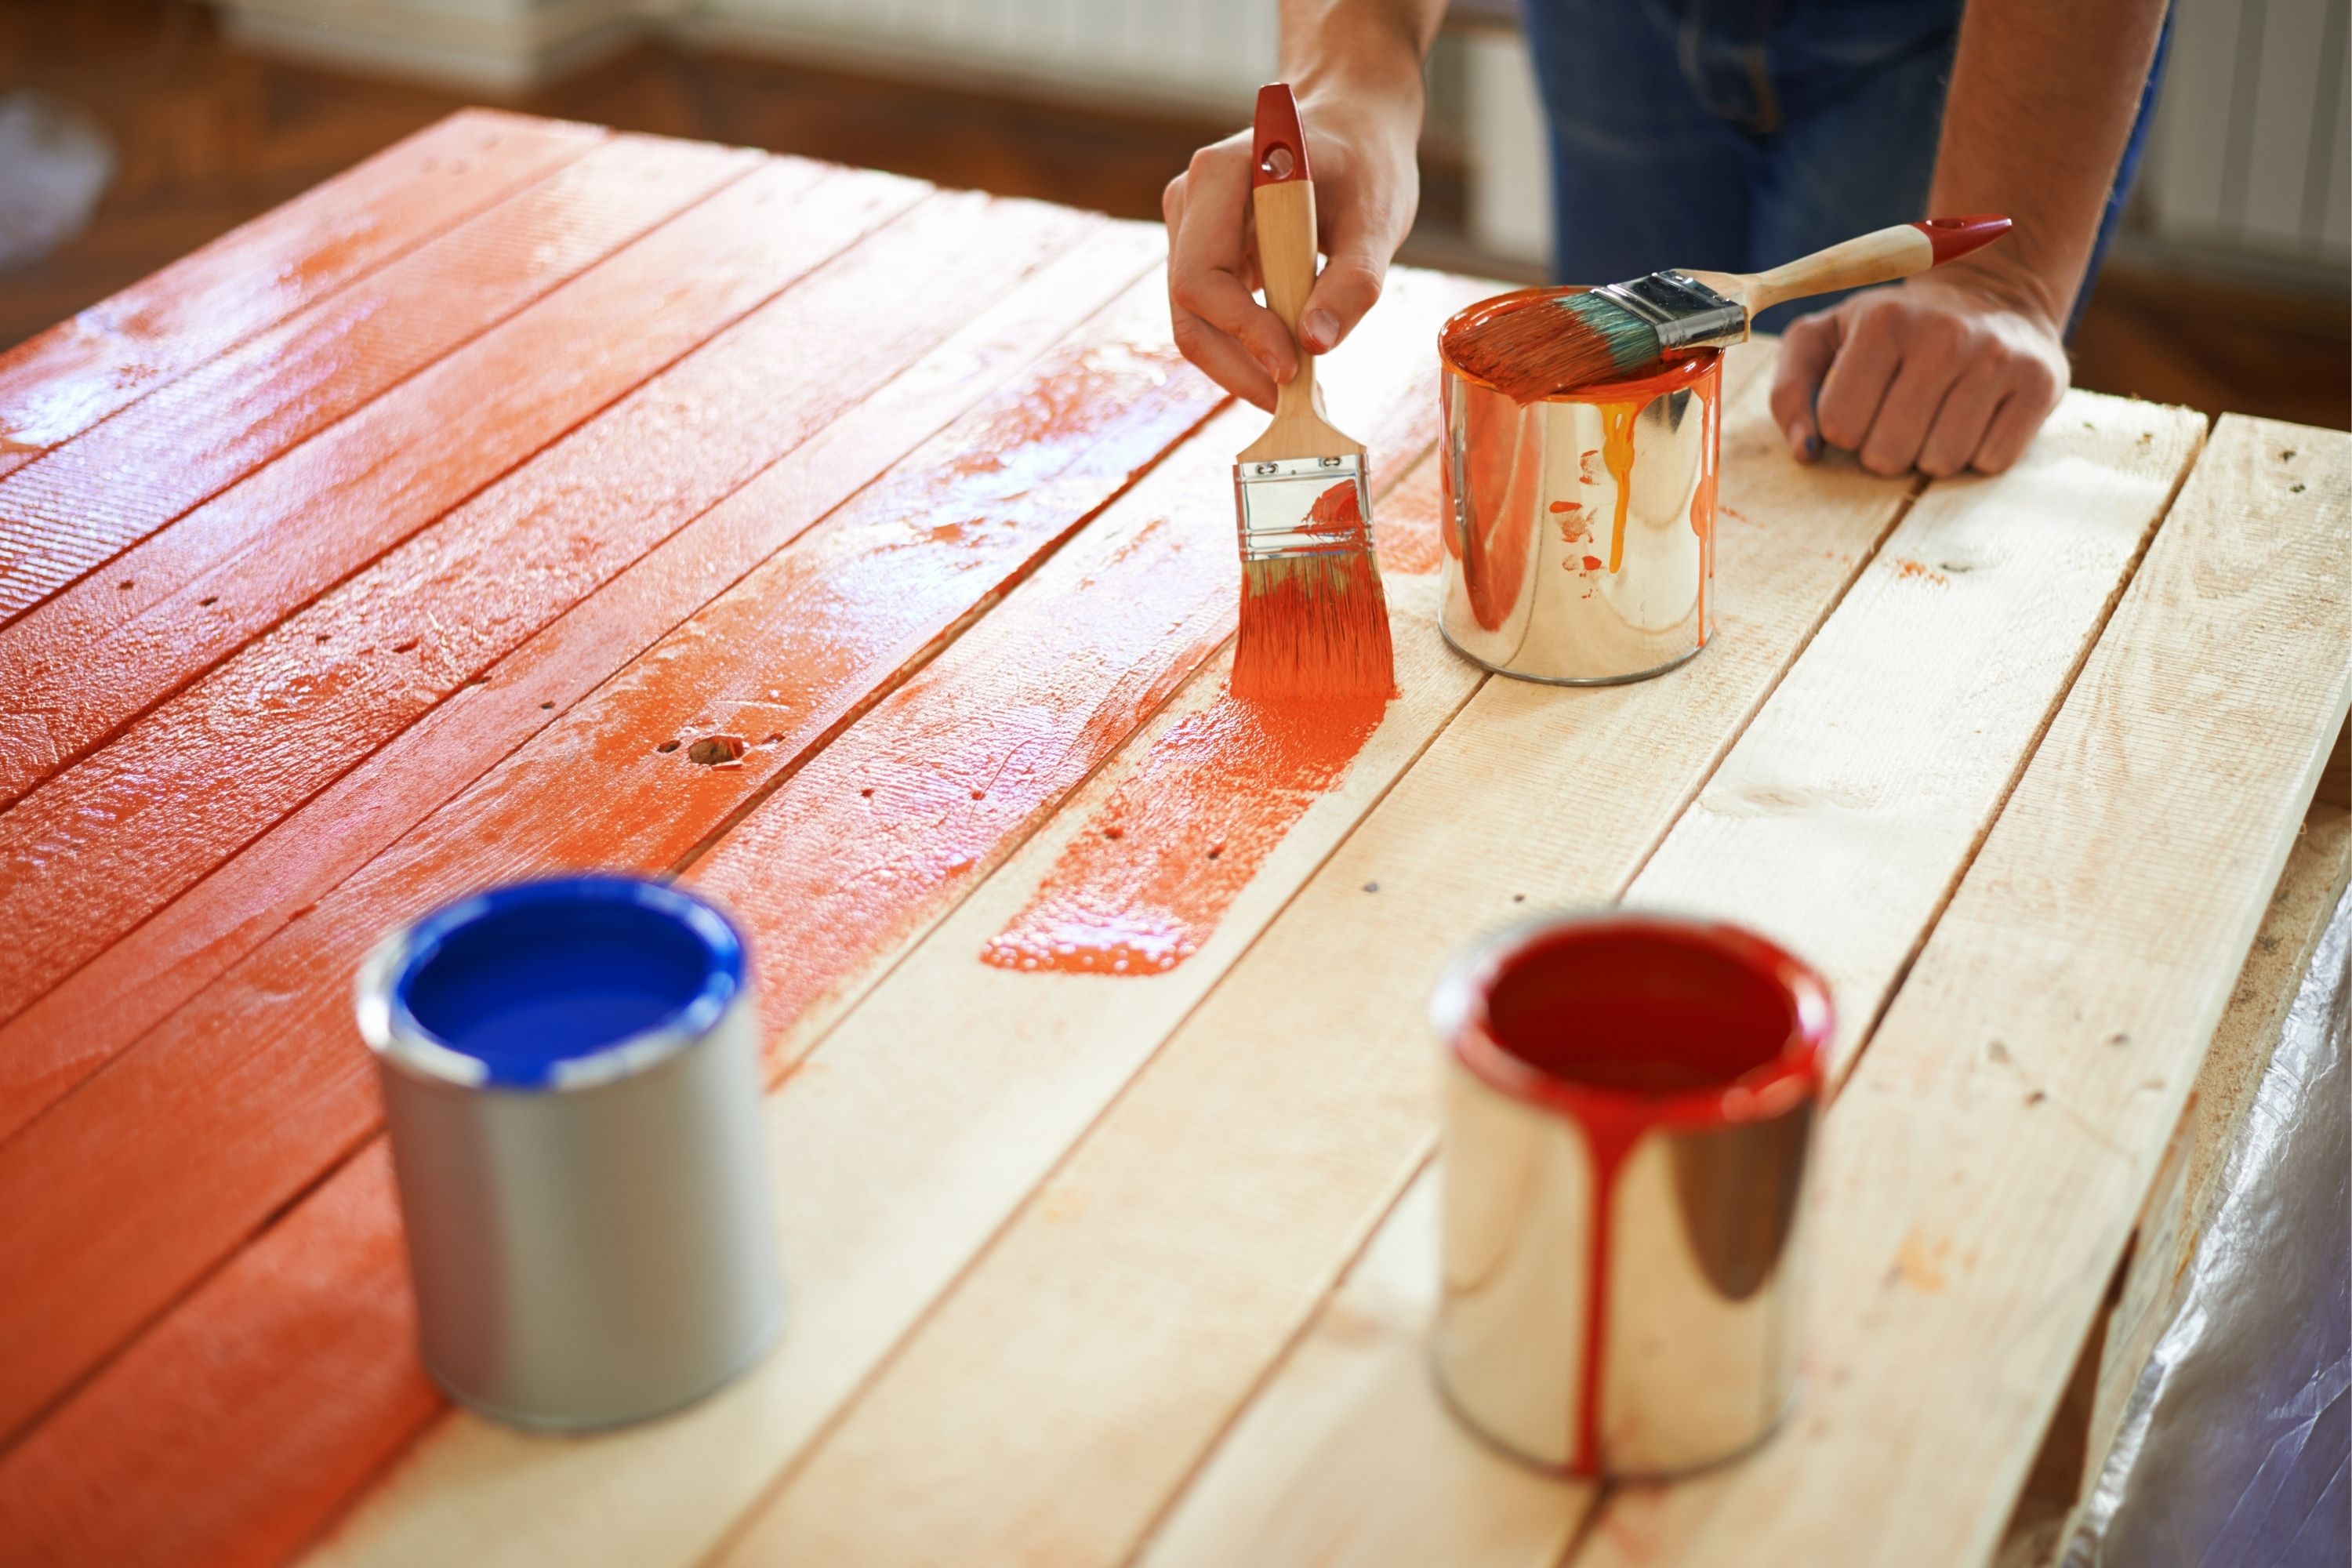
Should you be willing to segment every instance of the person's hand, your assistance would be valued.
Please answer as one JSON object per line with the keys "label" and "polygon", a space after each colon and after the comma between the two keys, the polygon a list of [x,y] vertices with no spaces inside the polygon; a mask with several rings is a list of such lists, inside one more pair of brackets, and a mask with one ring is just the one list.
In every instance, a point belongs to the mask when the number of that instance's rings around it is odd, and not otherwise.
{"label": "person's hand", "polygon": [[2069,367],[2059,327],[2047,311],[1956,266],[1913,279],[1899,286],[1864,290],[1792,323],[1783,335],[1769,405],[1798,458],[1811,461],[1823,443],[1854,452],[1863,468],[1886,476],[1916,468],[1930,476],[2001,472],[2016,461],[2068,387]]}
{"label": "person's hand", "polygon": [[[1246,130],[1195,153],[1186,172],[1166,186],[1162,205],[1171,244],[1168,278],[1175,342],[1187,358],[1226,389],[1270,411],[1277,386],[1297,374],[1297,349],[1279,319],[1252,296],[1258,286],[1252,216],[1252,136]],[[1299,342],[1310,353],[1325,353],[1342,341],[1380,296],[1388,262],[1412,224],[1418,198],[1416,148],[1420,105],[1411,101],[1364,101],[1301,100],[1301,115],[1316,195],[1319,247],[1328,258],[1300,314]]]}

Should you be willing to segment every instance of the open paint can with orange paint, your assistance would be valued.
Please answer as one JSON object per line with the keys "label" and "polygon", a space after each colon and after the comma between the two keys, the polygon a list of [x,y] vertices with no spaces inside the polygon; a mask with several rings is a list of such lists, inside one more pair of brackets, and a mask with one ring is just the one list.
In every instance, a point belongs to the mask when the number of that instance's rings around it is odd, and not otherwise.
{"label": "open paint can with orange paint", "polygon": [[758,1358],[782,1326],[783,1298],[761,1116],[760,1043],[744,946],[731,921],[708,902],[668,884],[620,876],[578,876],[501,887],[441,909],[388,938],[362,966],[356,994],[360,1029],[378,1059],[426,1368],[452,1397],[492,1417],[530,1428],[594,1429],[657,1415],[709,1393]]}
{"label": "open paint can with orange paint", "polygon": [[1432,1010],[1447,1048],[1443,1110],[1444,1279],[1433,1352],[1438,1381],[1471,1428],[1517,1457],[1564,1473],[1633,1479],[1670,1476],[1734,1456],[1767,1435],[1789,1405],[1796,1383],[1808,1172],[1833,1017],[1827,988],[1815,973],[1770,942],[1733,926],[1649,913],[1602,911],[1524,925],[1475,950],[1448,972]]}
{"label": "open paint can with orange paint", "polygon": [[1459,368],[1449,344],[1499,313],[1539,306],[1578,289],[1527,289],[1489,300],[1454,315],[1439,336],[1444,405],[1441,630],[1456,650],[1493,671],[1524,679],[1566,684],[1609,684],[1657,675],[1694,657],[1712,635],[1716,484],[1719,456],[1721,362],[1715,349],[1684,352],[1642,376],[1596,383],[1523,404]]}

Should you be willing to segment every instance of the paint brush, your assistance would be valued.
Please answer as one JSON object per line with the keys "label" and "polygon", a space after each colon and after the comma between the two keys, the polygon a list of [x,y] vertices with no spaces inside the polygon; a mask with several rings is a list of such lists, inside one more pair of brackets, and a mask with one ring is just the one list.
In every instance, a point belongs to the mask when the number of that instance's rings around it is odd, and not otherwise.
{"label": "paint brush", "polygon": [[1449,335],[1445,352],[1458,368],[1522,403],[1605,379],[1641,373],[1675,350],[1728,346],[1747,340],[1753,315],[1785,300],[1886,281],[1927,270],[1986,245],[2011,228],[2008,217],[1981,215],[1893,226],[1836,245],[1759,274],[1667,270],[1574,294],[1504,305]]}
{"label": "paint brush", "polygon": [[[1238,455],[1234,469],[1243,586],[1232,689],[1244,698],[1390,696],[1394,689],[1393,655],[1384,595],[1373,552],[1366,448],[1323,419],[1315,378],[1315,359],[1301,348],[1296,376],[1277,388],[1276,412],[1265,434]],[[1287,84],[1262,87],[1254,121],[1253,209],[1259,268],[1268,306],[1296,337],[1297,318],[1315,280],[1317,245],[1314,192],[1296,101]]]}

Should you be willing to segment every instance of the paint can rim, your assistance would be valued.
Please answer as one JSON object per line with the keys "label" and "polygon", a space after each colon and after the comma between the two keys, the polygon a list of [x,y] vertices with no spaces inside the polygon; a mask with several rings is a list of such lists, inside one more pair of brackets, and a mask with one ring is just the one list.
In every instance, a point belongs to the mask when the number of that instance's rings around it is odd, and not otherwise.
{"label": "paint can rim", "polygon": [[[558,1093],[590,1089],[640,1075],[706,1039],[747,991],[745,944],[734,923],[714,904],[671,883],[618,874],[587,874],[540,879],[489,889],[442,906],[386,938],[362,964],[354,997],[361,1033],[379,1060],[416,1079],[466,1089]],[[640,918],[689,945],[699,962],[699,973],[674,1005],[645,1025],[571,1048],[523,1054],[487,1053],[445,1037],[420,1018],[412,1005],[418,977],[455,942],[496,942],[500,922],[561,920],[570,910],[592,919]]]}

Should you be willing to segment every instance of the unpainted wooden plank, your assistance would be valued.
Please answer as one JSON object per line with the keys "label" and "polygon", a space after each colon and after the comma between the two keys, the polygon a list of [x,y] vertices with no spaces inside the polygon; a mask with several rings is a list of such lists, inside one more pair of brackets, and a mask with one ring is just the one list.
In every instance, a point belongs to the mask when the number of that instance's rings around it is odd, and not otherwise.
{"label": "unpainted wooden plank", "polygon": [[[1911,508],[1622,896],[1627,903],[1687,910],[1755,925],[1825,969],[1842,1014],[1837,1048],[1848,1059],[2040,731],[2197,447],[2203,420],[2185,412],[2077,394],[2010,477],[1936,484]],[[1252,1562],[1406,1562],[1426,1522],[1480,1515],[1488,1494],[1517,1495],[1517,1463],[1465,1438],[1432,1388],[1406,1382],[1401,1368],[1418,1362],[1436,1275],[1369,1335],[1354,1328],[1345,1285],[1172,1516],[1152,1562],[1208,1562],[1211,1548]],[[1509,1529],[1490,1521],[1454,1562],[1539,1566],[1557,1561],[1591,1504],[1591,1489],[1558,1483],[1515,1510]],[[1372,1245],[1430,1260],[1434,1241],[1412,1232],[1430,1215],[1401,1206]],[[1327,1501],[1318,1515],[1284,1516],[1269,1500],[1302,1489]],[[1383,1400],[1381,1420],[1331,1402],[1360,1394]],[[1316,1444],[1281,1450],[1284,1432],[1317,1433]],[[1355,1370],[1336,1384],[1320,1369],[1333,1360]]]}
{"label": "unpainted wooden plank", "polygon": [[[31,1351],[0,1363],[0,1431],[15,1431],[343,1158],[377,1123],[373,1068],[350,1024],[349,975],[383,931],[481,883],[569,867],[663,870],[855,719],[936,644],[1123,489],[1222,401],[1222,395],[1180,359],[1149,279],[1085,334],[979,406],[685,624],[92,1077],[0,1148],[0,1243],[34,1287],[0,1297],[0,1339]],[[723,731],[747,742],[735,767],[701,766],[687,742]],[[742,489],[728,507],[792,508],[791,476]]]}
{"label": "unpainted wooden plank", "polygon": [[229,232],[158,272],[0,355],[0,476],[10,472],[250,335],[350,284],[435,235],[589,152],[611,133],[598,128],[469,109],[429,126],[319,186]]}
{"label": "unpainted wooden plank", "polygon": [[[771,1058],[785,1068],[854,997],[969,893],[1230,632],[1234,607],[1230,454],[1265,425],[1262,413],[1237,407],[1203,431],[911,681],[794,776],[697,868],[751,928],[772,1026]],[[908,1119],[978,1085],[960,1068],[952,1047],[971,1031],[889,1037],[928,1054],[929,1087],[919,1103],[848,1109],[824,1095],[835,1078],[821,1062],[800,1065],[768,1106],[788,1272],[834,1283],[801,1297],[785,1343],[740,1386],[664,1429],[554,1451],[457,1412],[371,1499],[324,1554],[331,1560],[400,1561],[454,1554],[474,1562],[693,1562],[794,1456],[1026,1184],[971,1188],[968,1226],[937,1237],[878,1278],[869,1273],[874,1247],[891,1244],[838,1200],[811,1195],[809,1160],[874,1201],[896,1202],[878,1161],[862,1181],[827,1152],[859,1128],[902,1125],[910,1151],[923,1141]],[[830,910],[826,946],[853,961],[798,1020],[776,1009],[778,959],[789,969],[810,941],[811,910],[781,898],[735,898],[730,877],[872,850],[882,812],[927,824],[938,856],[905,866],[904,898]],[[1462,286],[1414,272],[1397,274],[1385,309],[1335,361],[1336,411],[1372,436],[1375,473],[1394,469],[1396,442],[1425,441],[1433,384],[1418,353]],[[858,788],[910,757],[948,788],[866,798]],[[594,1524],[553,1504],[584,1491],[606,1500]],[[842,940],[850,922],[862,921],[869,955]],[[1004,1151],[1013,1162],[1051,1151],[1043,1143]]]}
{"label": "unpainted wooden plank", "polygon": [[2352,437],[2230,415],[2222,419],[2084,669],[1848,1083],[1824,1140],[1807,1400],[1785,1431],[1744,1463],[1663,1491],[1614,1499],[1576,1562],[1975,1563],[1989,1558],[2096,1313],[2263,914],[2320,765],[2352,695]]}
{"label": "unpainted wooden plank", "polygon": [[[11,1017],[253,839],[706,510],[858,403],[885,380],[1099,224],[1080,214],[972,194],[930,197],[268,634],[0,816],[0,924],[16,938],[0,955],[0,1020]],[[79,1029],[12,1057],[0,1049],[0,1140],[58,1094],[103,1058],[92,1032]],[[882,326],[872,320],[875,297],[904,300]],[[1130,246],[1116,269],[1131,278],[1142,266]]]}
{"label": "unpainted wooden plank", "polygon": [[2206,419],[2195,411],[2079,393],[2062,403],[2021,461],[2003,475],[1940,480],[1925,492],[1643,869],[1628,900],[1735,921],[1781,942],[1825,975],[1838,1013],[1831,1076],[1840,1079],[2024,763],[2202,444]]}
{"label": "unpainted wooden plank", "polygon": [[[961,1552],[986,1560],[1111,1561],[1127,1554],[1417,1165],[1429,1116],[1424,1003],[1437,967],[1472,932],[1559,900],[1610,896],[1654,845],[1899,510],[1906,488],[1843,468],[1801,469],[1775,445],[1760,374],[1727,414],[1719,565],[1727,590],[1720,637],[1700,659],[1657,681],[1577,691],[1490,680],[1159,1050],[734,1545],[738,1561],[910,1562]],[[1031,1132],[1017,1117],[1043,1090],[1025,1077],[989,1122],[967,1128],[952,1104],[924,1111],[906,1160],[926,1196],[884,1189],[890,1214],[951,1212],[977,1160],[911,1152],[918,1141],[951,1150],[1012,1147]],[[831,1095],[918,1108],[929,1096],[907,1052],[866,1067],[826,1050],[809,1070],[832,1070]],[[1123,1020],[1074,1043],[1093,1054],[1111,1051]],[[987,1338],[986,1373],[953,1363]],[[961,1434],[987,1434],[985,1461]]]}
{"label": "unpainted wooden plank", "polygon": [[0,803],[12,801],[306,603],[770,298],[920,196],[927,187],[892,176],[834,170],[799,160],[772,160],[121,554],[102,576],[85,579],[0,631],[0,686],[12,699],[0,721]]}
{"label": "unpainted wooden plank", "polygon": [[87,574],[205,500],[755,166],[751,155],[707,144],[620,136],[325,300],[287,318],[0,480],[0,625]]}

